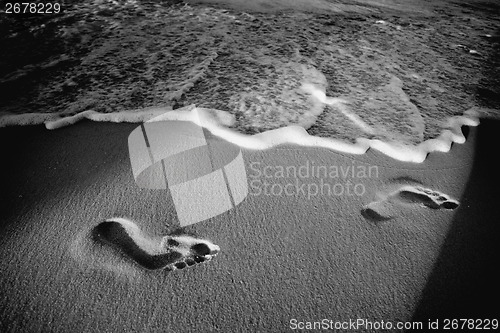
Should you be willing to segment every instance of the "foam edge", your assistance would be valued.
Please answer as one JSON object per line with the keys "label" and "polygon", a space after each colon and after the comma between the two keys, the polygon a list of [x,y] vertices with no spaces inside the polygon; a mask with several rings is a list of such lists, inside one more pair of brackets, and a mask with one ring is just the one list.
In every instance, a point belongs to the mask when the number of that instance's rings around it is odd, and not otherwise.
{"label": "foam edge", "polygon": [[[336,139],[311,136],[303,127],[293,125],[276,129],[253,135],[243,134],[222,125],[202,108],[193,108],[189,113],[183,116],[181,120],[191,121],[209,130],[212,134],[243,148],[254,150],[266,150],[282,144],[295,144],[306,147],[326,148],[340,152],[359,155],[366,153],[370,148],[378,151],[394,159],[405,162],[422,163],[430,152],[447,152],[451,149],[452,143],[464,144],[466,140],[461,131],[461,126],[479,126],[479,119],[470,113],[464,113],[464,116],[457,116],[450,118],[441,134],[436,138],[427,140],[415,146],[393,142],[387,142],[376,139],[357,138],[356,143],[350,143]],[[155,118],[149,121],[157,121]]]}
{"label": "foam edge", "polygon": [[[172,121],[190,121],[209,130],[212,134],[243,148],[254,150],[266,150],[284,144],[295,144],[306,147],[326,148],[339,152],[360,155],[365,153],[370,149],[376,150],[396,160],[405,162],[422,163],[430,152],[448,152],[451,148],[452,143],[464,144],[466,140],[461,131],[461,126],[469,126],[474,127],[479,125],[479,113],[472,108],[468,110],[461,116],[455,116],[448,119],[441,134],[436,138],[427,140],[415,146],[393,142],[388,142],[375,139],[358,138],[354,144],[337,139],[312,136],[301,126],[293,125],[276,129],[253,135],[249,135],[238,132],[228,127],[235,124],[235,117],[228,112],[214,109],[200,108],[193,104],[179,109],[173,110],[169,107],[156,107],[139,110],[103,114],[92,110],[85,111],[75,115],[61,118],[57,115],[39,114],[8,115],[0,118],[0,127],[16,125],[34,125],[44,123],[46,128],[52,130],[73,124],[83,119],[95,121],[142,123],[143,122]],[[321,100],[326,99],[326,96],[317,96]]]}

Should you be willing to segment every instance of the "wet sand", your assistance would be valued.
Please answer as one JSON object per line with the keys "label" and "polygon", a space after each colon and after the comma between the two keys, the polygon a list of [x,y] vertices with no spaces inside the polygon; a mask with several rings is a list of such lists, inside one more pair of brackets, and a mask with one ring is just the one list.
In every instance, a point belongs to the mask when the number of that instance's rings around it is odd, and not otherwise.
{"label": "wet sand", "polygon": [[[1,330],[26,332],[71,331],[216,332],[287,331],[292,318],[304,321],[356,319],[394,321],[456,315],[491,316],[493,310],[485,304],[499,296],[491,265],[498,250],[498,226],[494,223],[498,176],[491,161],[492,139],[500,125],[489,122],[471,129],[466,144],[455,144],[449,153],[433,153],[421,164],[398,162],[371,150],[359,156],[286,145],[263,151],[243,150],[249,181],[256,179],[256,170],[268,166],[301,166],[307,161],[317,166],[378,166],[378,177],[354,179],[367,190],[362,196],[335,195],[295,196],[251,194],[235,209],[185,229],[218,244],[221,250],[217,258],[205,264],[174,272],[146,270],[113,248],[93,241],[89,235],[92,229],[106,218],[124,216],[135,220],[145,234],[160,237],[177,226],[174,207],[164,191],[139,189],[134,182],[127,151],[127,136],[138,125],[83,122],[53,132],[38,126],[0,129],[1,141],[9,144],[3,154],[1,203],[0,280],[2,284]],[[369,220],[361,214],[363,207],[381,198],[383,193],[415,182],[459,201],[457,209],[432,209],[421,202],[405,203],[391,202],[390,219],[383,221]],[[284,187],[295,179],[273,177],[266,180]],[[319,184],[322,179],[312,176],[299,181]]]}

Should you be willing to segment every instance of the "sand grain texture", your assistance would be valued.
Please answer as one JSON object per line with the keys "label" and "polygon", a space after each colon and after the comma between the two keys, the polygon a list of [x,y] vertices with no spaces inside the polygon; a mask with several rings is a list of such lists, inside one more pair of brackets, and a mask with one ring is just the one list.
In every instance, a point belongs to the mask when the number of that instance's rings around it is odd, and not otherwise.
{"label": "sand grain texture", "polygon": [[[376,225],[362,216],[361,209],[376,197],[376,192],[395,179],[410,177],[465,203],[456,212],[474,207],[474,198],[469,198],[464,190],[472,165],[476,131],[473,127],[465,145],[455,144],[451,153],[432,153],[423,164],[397,162],[372,151],[360,156],[345,155],[323,150],[286,146],[264,151],[244,151],[245,161],[267,165],[300,165],[307,160],[319,165],[379,165],[379,178],[361,180],[368,191],[361,197],[338,196],[290,197],[250,196],[234,210],[193,226],[188,229],[212,240],[225,251],[208,264],[170,273],[147,272],[125,258],[80,236],[105,218],[120,215],[135,219],[146,234],[161,236],[173,227],[174,209],[164,192],[140,189],[134,183],[129,164],[126,147],[127,137],[133,126],[124,124],[100,124],[84,121],[73,126],[55,131],[47,131],[40,126],[1,130],[3,142],[17,142],[4,154],[11,163],[3,166],[2,174],[8,175],[2,195],[1,283],[8,288],[2,288],[2,325],[10,330],[29,331],[121,331],[126,328],[136,331],[155,331],[193,332],[200,331],[249,332],[258,327],[263,331],[287,330],[289,319],[298,317],[316,319],[326,318],[343,319],[362,317],[374,320],[407,320],[411,318],[449,230],[455,211],[422,207],[401,210],[393,220]],[[269,181],[284,184],[292,179],[280,178]],[[246,165],[249,177],[255,174]]]}

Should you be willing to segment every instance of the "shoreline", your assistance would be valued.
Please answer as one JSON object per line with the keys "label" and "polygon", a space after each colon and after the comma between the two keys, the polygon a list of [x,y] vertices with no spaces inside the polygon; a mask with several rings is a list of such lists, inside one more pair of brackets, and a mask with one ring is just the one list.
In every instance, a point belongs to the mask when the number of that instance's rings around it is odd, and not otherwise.
{"label": "shoreline", "polygon": [[374,139],[358,138],[355,144],[349,143],[340,139],[311,136],[302,126],[292,125],[252,135],[248,135],[229,128],[236,123],[233,115],[225,111],[212,109],[198,108],[194,105],[181,108],[173,110],[169,107],[159,108],[149,108],[135,112],[123,112],[104,114],[93,111],[86,111],[69,117],[59,118],[55,115],[47,116],[34,115],[31,119],[25,115],[6,117],[0,125],[3,127],[20,123],[32,125],[43,123],[47,129],[51,130],[74,124],[83,119],[101,122],[126,122],[135,123],[165,121],[175,120],[180,121],[190,121],[206,129],[215,135],[242,148],[254,150],[265,150],[281,145],[293,144],[305,147],[326,148],[338,152],[360,155],[364,154],[370,149],[374,149],[393,159],[406,162],[421,163],[426,159],[429,153],[436,152],[449,152],[453,143],[463,144],[466,139],[462,133],[461,126],[479,126],[479,113],[473,109],[467,110],[463,116],[455,116],[448,119],[440,135],[436,138],[426,140],[417,145],[385,141]]}

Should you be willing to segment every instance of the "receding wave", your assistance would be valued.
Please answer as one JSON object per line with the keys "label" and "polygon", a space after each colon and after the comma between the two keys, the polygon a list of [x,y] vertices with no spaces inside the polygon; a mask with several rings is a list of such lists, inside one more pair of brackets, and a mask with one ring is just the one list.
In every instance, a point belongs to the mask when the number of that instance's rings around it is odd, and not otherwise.
{"label": "receding wave", "polygon": [[[348,16],[332,16],[307,13],[247,13],[204,6],[162,6],[141,12],[141,19],[124,21],[117,16],[94,16],[102,25],[102,31],[82,30],[83,35],[77,35],[76,30],[69,26],[57,33],[74,42],[72,48],[89,50],[77,65],[57,69],[75,56],[69,50],[58,58],[49,58],[38,64],[23,67],[0,79],[0,85],[7,87],[30,79],[32,74],[50,76],[51,84],[38,86],[37,94],[24,96],[30,103],[10,105],[1,109],[0,126],[45,124],[48,129],[55,129],[82,120],[141,123],[152,119],[177,120],[192,119],[192,112],[207,114],[205,126],[215,134],[249,149],[266,149],[285,142],[360,154],[371,147],[399,160],[421,162],[430,151],[449,151],[452,142],[465,142],[460,130],[461,125],[477,126],[479,113],[471,110],[461,113],[475,104],[466,95],[459,92],[455,82],[464,82],[465,71],[457,71],[449,61],[427,45],[419,36],[426,31],[400,31],[401,27],[385,21],[350,20]],[[429,71],[425,72],[412,69],[415,59]],[[412,47],[411,52],[394,52],[404,47]],[[129,4],[128,11],[142,10]],[[390,46],[383,38],[391,38]],[[346,30],[339,34],[338,27]],[[91,20],[78,23],[90,24]]]}

